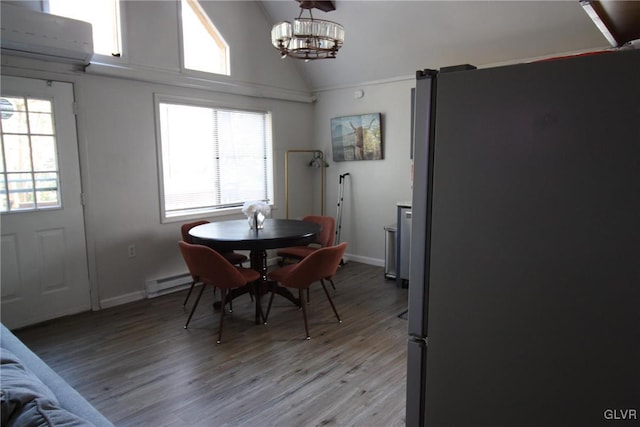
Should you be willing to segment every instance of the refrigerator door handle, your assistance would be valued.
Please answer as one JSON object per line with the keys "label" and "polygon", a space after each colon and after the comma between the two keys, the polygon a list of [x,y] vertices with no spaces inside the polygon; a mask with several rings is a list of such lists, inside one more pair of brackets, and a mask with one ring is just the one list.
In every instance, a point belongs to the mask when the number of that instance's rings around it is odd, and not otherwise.
{"label": "refrigerator door handle", "polygon": [[413,335],[409,335],[409,340],[413,341],[414,342],[418,342],[421,344],[428,345],[428,337],[422,337]]}

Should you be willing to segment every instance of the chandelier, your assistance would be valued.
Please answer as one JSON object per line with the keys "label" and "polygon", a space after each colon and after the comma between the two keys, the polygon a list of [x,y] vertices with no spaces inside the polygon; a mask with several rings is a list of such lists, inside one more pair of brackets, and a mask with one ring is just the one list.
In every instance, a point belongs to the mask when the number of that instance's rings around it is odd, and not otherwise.
{"label": "chandelier", "polygon": [[[300,4],[301,11],[298,18],[294,19],[293,24],[287,21],[281,22],[273,26],[271,33],[272,43],[275,48],[279,50],[282,58],[291,57],[307,61],[319,59],[335,58],[338,51],[342,46],[344,39],[344,30],[342,25],[329,21],[313,18],[311,9],[318,6],[316,1],[297,0]],[[308,18],[301,17],[305,10],[310,14]]]}

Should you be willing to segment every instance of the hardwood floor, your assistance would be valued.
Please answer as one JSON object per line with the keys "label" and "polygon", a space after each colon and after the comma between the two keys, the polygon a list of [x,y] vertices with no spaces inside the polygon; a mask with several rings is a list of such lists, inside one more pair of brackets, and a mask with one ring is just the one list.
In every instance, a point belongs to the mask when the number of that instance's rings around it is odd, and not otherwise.
{"label": "hardwood floor", "polygon": [[186,291],[94,312],[85,313],[18,330],[14,333],[117,426],[332,426],[405,426],[406,342],[406,321],[397,316],[407,308],[407,291],[384,279],[382,268],[348,261],[335,276],[336,291],[329,289],[343,322],[338,323],[319,284],[313,284],[308,312],[311,340],[306,340],[301,312],[289,302],[277,295],[267,325],[254,325],[253,320],[254,307],[246,294],[234,300],[234,311],[225,317],[222,344],[216,344],[219,312],[212,310],[212,291],[206,291],[187,330],[183,326],[196,295],[192,296],[185,310],[182,306]]}

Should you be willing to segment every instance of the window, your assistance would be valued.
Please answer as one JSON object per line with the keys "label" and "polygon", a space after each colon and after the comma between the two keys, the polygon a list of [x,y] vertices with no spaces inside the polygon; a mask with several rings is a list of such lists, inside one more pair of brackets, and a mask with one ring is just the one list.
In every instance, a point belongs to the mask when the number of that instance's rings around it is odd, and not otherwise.
{"label": "window", "polygon": [[161,207],[163,221],[175,217],[194,216],[241,207],[248,200],[273,201],[272,143],[271,138],[271,115],[267,112],[250,111],[221,108],[195,103],[185,103],[159,97],[157,103],[160,166],[161,176]]}
{"label": "window", "polygon": [[230,75],[229,66],[229,49],[227,44],[202,8],[197,0],[181,0],[182,28],[182,37],[184,68],[211,73]]}
{"label": "window", "polygon": [[59,178],[55,132],[51,100],[19,97],[2,97],[0,101],[1,112],[0,135],[0,212],[26,211],[60,207]]}
{"label": "window", "polygon": [[91,23],[93,27],[93,36],[94,52],[98,54],[112,56],[121,56],[120,17],[119,0],[48,0],[49,13]]}

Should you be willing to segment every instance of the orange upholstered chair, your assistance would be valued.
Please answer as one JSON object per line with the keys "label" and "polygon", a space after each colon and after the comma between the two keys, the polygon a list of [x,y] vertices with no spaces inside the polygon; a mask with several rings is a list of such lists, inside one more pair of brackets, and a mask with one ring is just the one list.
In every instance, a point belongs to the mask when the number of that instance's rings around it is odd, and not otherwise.
{"label": "orange upholstered chair", "polygon": [[[336,273],[347,246],[346,241],[338,245],[321,248],[313,252],[298,263],[285,266],[278,269],[268,274],[269,279],[276,281],[286,287],[298,289],[299,297],[302,308],[304,322],[307,339],[310,339],[306,310],[306,305],[303,300],[303,290],[309,288],[312,283],[319,281],[321,284],[338,321],[341,322],[340,318],[331,298],[325,286],[324,279],[331,277]],[[265,322],[268,317],[272,304],[275,292],[271,292],[269,303],[265,317]]]}
{"label": "orange upholstered chair", "polygon": [[[181,229],[182,238],[184,242],[190,243],[194,243],[189,233],[192,228],[196,226],[209,223],[209,221],[203,220],[196,221],[182,224]],[[227,259],[231,264],[239,266],[248,259],[245,255],[237,253],[232,251],[220,253],[221,255]],[[183,303],[183,307],[185,306],[196,283],[198,283],[197,277],[192,277],[192,283],[190,287],[186,297]]]}
{"label": "orange upholstered chair", "polygon": [[[318,249],[322,247],[327,247],[333,245],[335,230],[335,219],[330,216],[307,215],[302,218],[302,220],[316,223],[321,226],[321,230],[316,240],[316,242],[306,246],[298,246],[283,248],[277,251],[277,255],[281,257],[280,266],[282,266],[288,262],[298,262]],[[336,290],[335,285],[331,277],[327,277],[333,289]]]}
{"label": "orange upholstered chair", "polygon": [[306,246],[296,246],[283,248],[277,251],[277,255],[282,257],[282,265],[288,260],[298,261],[301,260],[321,247],[332,246],[335,232],[335,219],[330,216],[306,215],[301,220],[315,223],[321,225],[321,230],[315,242]]}
{"label": "orange upholstered chair", "polygon": [[224,315],[228,292],[231,289],[237,288],[251,284],[260,278],[260,274],[256,271],[248,268],[236,267],[220,254],[212,249],[202,245],[193,245],[180,240],[179,245],[181,252],[191,274],[204,284],[190,313],[184,328],[187,328],[207,284],[221,289],[222,299],[221,312],[219,326],[219,333],[217,343],[221,342]]}

